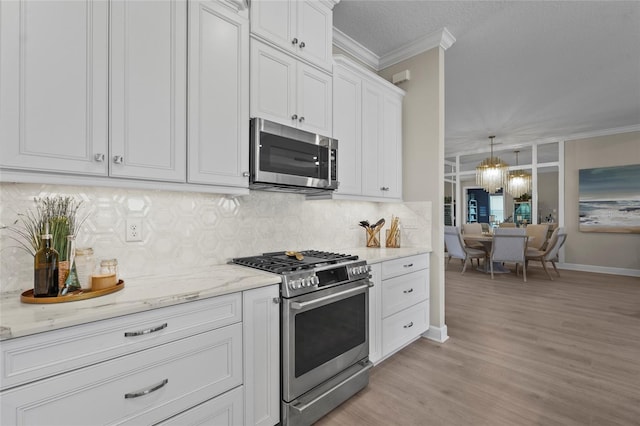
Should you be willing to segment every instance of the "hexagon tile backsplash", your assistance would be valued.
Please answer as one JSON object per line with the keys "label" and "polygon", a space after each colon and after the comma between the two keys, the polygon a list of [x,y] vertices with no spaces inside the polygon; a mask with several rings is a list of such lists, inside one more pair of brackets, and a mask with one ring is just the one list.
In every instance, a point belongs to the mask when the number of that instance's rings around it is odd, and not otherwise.
{"label": "hexagon tile backsplash", "polygon": [[[357,225],[359,221],[366,219],[371,221],[383,217],[390,223],[392,214],[400,217],[403,246],[430,247],[431,203],[380,203],[353,201],[307,201],[303,195],[252,191],[248,196],[236,197],[200,193],[134,190],[129,189],[6,183],[0,183],[0,225],[10,225],[17,219],[18,214],[34,208],[34,198],[55,195],[73,196],[83,201],[80,214],[88,216],[77,238],[77,247],[93,247],[96,259],[118,258],[120,276],[125,277],[153,273],[161,274],[191,267],[225,263],[234,257],[248,256],[270,251],[315,249],[326,250],[337,250],[363,246],[365,242],[364,230]],[[17,244],[8,237],[7,230],[0,231],[0,292],[22,291],[31,288],[33,280],[33,257],[17,248]],[[127,218],[141,218],[143,240],[139,242],[125,242],[125,224]]]}

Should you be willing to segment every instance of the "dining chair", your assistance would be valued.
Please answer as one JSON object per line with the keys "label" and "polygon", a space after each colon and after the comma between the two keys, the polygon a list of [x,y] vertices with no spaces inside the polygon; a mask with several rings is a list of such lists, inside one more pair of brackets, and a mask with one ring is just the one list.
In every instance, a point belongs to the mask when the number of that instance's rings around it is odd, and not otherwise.
{"label": "dining chair", "polygon": [[564,231],[564,228],[558,227],[553,232],[547,243],[545,250],[540,250],[532,248],[527,248],[526,255],[525,265],[531,260],[540,261],[549,279],[553,281],[553,279],[546,265],[550,261],[557,275],[560,276],[559,272],[556,266],[556,262],[558,261],[558,257],[559,251],[566,241],[567,235]]}
{"label": "dining chair", "polygon": [[503,222],[499,224],[499,228],[515,228],[516,226],[517,225],[513,222]]}
{"label": "dining chair", "polygon": [[[469,235],[482,235],[483,231],[482,230],[482,225],[479,223],[468,223],[462,225],[462,233]],[[465,244],[469,247],[476,249],[484,250],[483,244],[478,242],[472,242]]]}
{"label": "dining chair", "polygon": [[527,245],[528,248],[534,248],[538,250],[542,249],[547,240],[547,234],[549,226],[548,224],[531,224],[526,227],[526,234],[529,238]]}
{"label": "dining chair", "polygon": [[463,268],[461,273],[464,274],[467,266],[467,261],[470,259],[478,259],[478,263],[481,258],[486,259],[487,255],[486,251],[465,246],[459,227],[449,226],[445,226],[445,244],[448,254],[448,263],[453,258],[457,258],[463,260]]}
{"label": "dining chair", "polygon": [[524,228],[498,228],[494,230],[490,260],[491,277],[494,279],[494,271],[493,262],[508,262],[515,263],[516,267],[516,276],[519,276],[519,265],[522,264],[524,282],[527,282],[526,271],[526,249],[528,237]]}

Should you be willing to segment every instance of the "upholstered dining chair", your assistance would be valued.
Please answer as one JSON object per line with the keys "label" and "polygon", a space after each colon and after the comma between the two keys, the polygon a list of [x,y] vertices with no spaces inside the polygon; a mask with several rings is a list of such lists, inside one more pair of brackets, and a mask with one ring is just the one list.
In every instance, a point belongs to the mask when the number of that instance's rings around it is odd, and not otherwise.
{"label": "upholstered dining chair", "polygon": [[548,224],[532,224],[526,226],[526,235],[530,237],[527,244],[528,248],[534,248],[538,250],[541,250],[547,240],[547,234],[549,226]]}
{"label": "upholstered dining chair", "polygon": [[527,282],[526,269],[526,249],[528,237],[524,228],[498,228],[494,230],[490,260],[491,277],[494,278],[493,262],[510,262],[516,264],[516,276],[519,276],[519,265],[522,264],[524,282]]}
{"label": "upholstered dining chair", "polygon": [[543,268],[550,280],[554,281],[546,265],[547,262],[551,262],[555,271],[558,276],[560,275],[555,262],[558,262],[558,255],[559,251],[566,241],[567,235],[564,231],[564,228],[558,227],[553,232],[547,243],[545,250],[540,250],[532,248],[528,248],[526,252],[526,259],[525,264],[532,260],[539,261],[542,263]]}
{"label": "upholstered dining chair", "polygon": [[461,273],[464,274],[469,259],[486,259],[487,255],[486,251],[465,246],[459,227],[449,226],[445,226],[445,243],[448,255],[448,263],[453,258],[457,258],[463,260],[463,268]]}
{"label": "upholstered dining chair", "polygon": [[[479,223],[468,223],[462,225],[462,234],[473,235],[482,235],[483,231],[482,230],[482,225]],[[476,242],[467,243],[467,246],[476,249],[484,250],[482,243]]]}

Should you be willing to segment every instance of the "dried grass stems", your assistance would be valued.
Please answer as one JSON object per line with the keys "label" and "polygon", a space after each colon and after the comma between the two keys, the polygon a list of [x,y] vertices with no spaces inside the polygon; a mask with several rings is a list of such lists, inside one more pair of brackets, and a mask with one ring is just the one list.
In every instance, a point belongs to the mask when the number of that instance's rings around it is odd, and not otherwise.
{"label": "dried grass stems", "polygon": [[47,222],[49,226],[49,231],[52,236],[52,246],[59,254],[59,260],[67,260],[67,235],[75,236],[88,216],[79,217],[78,211],[83,203],[69,196],[54,196],[42,198],[34,198],[35,205],[35,211],[29,210],[25,213],[19,215],[13,225],[2,227],[12,233],[9,237],[18,243],[20,248],[35,256],[41,245],[41,236],[45,231]]}

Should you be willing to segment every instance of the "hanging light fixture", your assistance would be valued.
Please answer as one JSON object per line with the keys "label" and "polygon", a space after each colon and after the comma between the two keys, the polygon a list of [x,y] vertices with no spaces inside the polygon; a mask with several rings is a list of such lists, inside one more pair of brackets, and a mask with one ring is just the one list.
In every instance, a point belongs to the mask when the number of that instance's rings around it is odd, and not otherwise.
{"label": "hanging light fixture", "polygon": [[[532,187],[532,178],[530,173],[522,169],[509,172],[507,186],[506,190],[510,194],[515,198],[520,198],[525,194],[530,192]],[[516,166],[518,166],[518,155],[519,151],[515,150],[516,158]]]}
{"label": "hanging light fixture", "polygon": [[489,136],[490,139],[491,153],[490,157],[482,161],[476,168],[476,183],[482,187],[486,191],[493,194],[506,185],[507,179],[507,173],[508,165],[498,158],[493,156],[493,146],[495,136]]}

